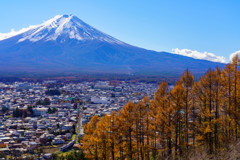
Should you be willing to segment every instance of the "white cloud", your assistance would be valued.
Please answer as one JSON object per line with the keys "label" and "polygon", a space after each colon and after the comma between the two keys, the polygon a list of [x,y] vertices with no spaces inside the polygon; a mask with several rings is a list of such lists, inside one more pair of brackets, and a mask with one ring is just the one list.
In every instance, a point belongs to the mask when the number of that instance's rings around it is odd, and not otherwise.
{"label": "white cloud", "polygon": [[233,57],[237,55],[238,55],[239,59],[240,57],[240,50],[237,51],[231,54],[229,58],[230,60],[231,62],[233,58]]}
{"label": "white cloud", "polygon": [[172,49],[172,53],[175,54],[181,55],[194,58],[196,59],[200,59],[216,62],[226,63],[226,58],[222,56],[216,56],[215,54],[206,52],[199,52],[195,50],[184,49],[180,49],[176,48],[177,49]]}
{"label": "white cloud", "polygon": [[18,31],[15,31],[14,29],[10,29],[12,30],[8,33],[0,33],[0,41],[14,36],[25,32],[29,30],[37,27],[37,25],[32,25],[26,28],[23,28]]}

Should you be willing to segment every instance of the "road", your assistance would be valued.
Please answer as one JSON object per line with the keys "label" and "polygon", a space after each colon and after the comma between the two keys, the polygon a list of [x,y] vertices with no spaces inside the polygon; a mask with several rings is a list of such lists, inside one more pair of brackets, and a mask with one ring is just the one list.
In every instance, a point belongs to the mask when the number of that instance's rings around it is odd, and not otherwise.
{"label": "road", "polygon": [[76,144],[77,142],[78,144],[77,139],[80,135],[83,135],[83,129],[82,120],[83,108],[84,107],[80,106],[80,111],[78,117],[77,129],[75,139],[74,139]]}
{"label": "road", "polygon": [[78,143],[78,141],[77,141],[79,136],[82,135],[83,135],[83,129],[82,120],[83,108],[84,107],[80,106],[80,111],[78,115],[78,119],[76,131],[76,135],[73,141],[72,141],[65,145],[60,148],[60,151],[56,153],[59,153],[61,151],[67,150],[68,149],[74,145],[76,143]]}

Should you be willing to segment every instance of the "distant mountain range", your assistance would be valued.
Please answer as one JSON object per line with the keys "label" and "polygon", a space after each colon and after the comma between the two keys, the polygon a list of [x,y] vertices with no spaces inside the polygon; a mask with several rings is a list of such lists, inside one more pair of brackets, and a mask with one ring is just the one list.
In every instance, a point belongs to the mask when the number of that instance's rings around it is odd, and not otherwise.
{"label": "distant mountain range", "polygon": [[46,72],[51,73],[65,73],[69,72],[80,73],[84,72],[97,73],[131,74],[156,75],[178,75],[184,72],[187,68],[195,74],[201,74],[210,68],[221,67],[225,64],[202,60],[201,60],[165,52],[158,52],[144,49],[127,44],[108,35],[92,27],[73,15],[58,15],[53,18],[39,25],[29,27],[29,28],[19,32],[15,35],[7,36],[0,41],[0,73],[11,72],[31,72],[42,73]]}

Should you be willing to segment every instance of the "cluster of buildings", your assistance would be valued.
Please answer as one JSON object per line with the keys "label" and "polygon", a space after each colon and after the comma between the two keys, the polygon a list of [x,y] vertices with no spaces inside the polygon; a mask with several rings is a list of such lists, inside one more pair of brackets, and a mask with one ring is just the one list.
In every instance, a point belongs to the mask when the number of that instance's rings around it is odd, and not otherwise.
{"label": "cluster of buildings", "polygon": [[[112,83],[108,81],[74,83],[70,82],[66,83],[53,81],[46,81],[42,82],[31,82],[0,83],[0,153],[4,153],[4,155],[11,155],[13,154],[19,156],[29,153],[36,154],[41,151],[41,146],[58,146],[60,148],[68,143],[72,141],[73,134],[75,134],[76,126],[81,105],[83,107],[82,122],[84,124],[88,122],[93,115],[97,115],[101,116],[120,109],[129,101],[137,102],[147,95],[153,98],[153,97],[158,85],[145,83],[134,83],[121,81],[117,83]],[[49,90],[57,90],[61,92],[61,94],[47,94]]]}

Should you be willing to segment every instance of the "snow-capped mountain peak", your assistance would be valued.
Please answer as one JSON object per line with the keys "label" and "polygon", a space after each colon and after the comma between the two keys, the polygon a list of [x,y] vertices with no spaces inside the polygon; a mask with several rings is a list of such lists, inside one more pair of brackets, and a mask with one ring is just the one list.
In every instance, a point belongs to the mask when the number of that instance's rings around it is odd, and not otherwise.
{"label": "snow-capped mountain peak", "polygon": [[77,17],[73,15],[57,15],[51,19],[39,25],[28,27],[30,28],[24,29],[21,33],[21,31],[16,32],[16,35],[12,34],[12,36],[7,34],[1,34],[6,37],[1,40],[9,38],[13,36],[20,35],[20,39],[16,42],[20,43],[24,41],[28,40],[32,42],[36,42],[41,40],[48,41],[61,39],[61,42],[68,39],[75,39],[80,41],[93,40],[104,41],[112,43],[117,43],[122,44],[124,43],[120,41],[94,28],[84,22]]}

